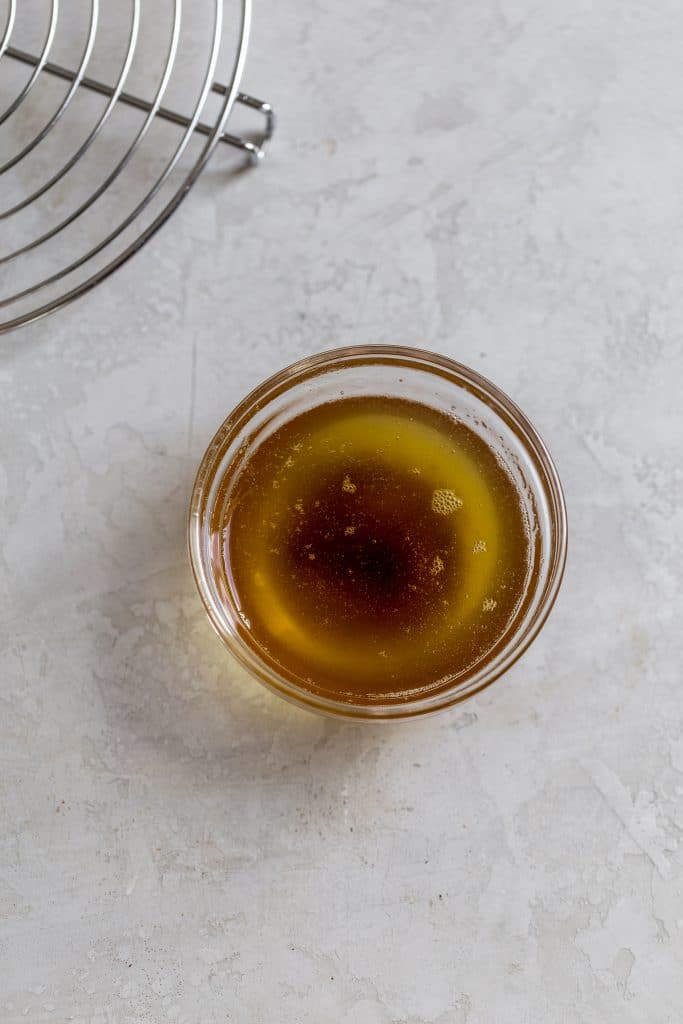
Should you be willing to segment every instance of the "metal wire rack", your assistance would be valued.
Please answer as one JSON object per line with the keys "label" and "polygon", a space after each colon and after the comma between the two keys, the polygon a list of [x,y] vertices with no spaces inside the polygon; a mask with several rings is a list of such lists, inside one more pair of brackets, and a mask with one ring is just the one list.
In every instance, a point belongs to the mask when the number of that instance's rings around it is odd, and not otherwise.
{"label": "metal wire rack", "polygon": [[[271,105],[239,91],[250,27],[251,0],[122,0],[104,5],[98,0],[37,1],[5,0],[0,0],[0,334],[40,318],[87,292],[138,251],[179,206],[220,144],[239,148],[252,163],[259,163],[275,125]],[[258,137],[243,138],[225,130],[235,103],[260,113],[265,118]]]}

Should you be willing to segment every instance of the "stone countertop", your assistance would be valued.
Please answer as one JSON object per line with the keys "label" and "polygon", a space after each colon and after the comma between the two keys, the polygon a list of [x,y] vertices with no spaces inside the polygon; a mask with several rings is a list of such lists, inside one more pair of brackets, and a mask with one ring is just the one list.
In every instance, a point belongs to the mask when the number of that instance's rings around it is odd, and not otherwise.
{"label": "stone countertop", "polygon": [[[680,1024],[683,1001],[683,751],[681,667],[683,276],[683,10],[674,2],[483,0],[349,4],[258,4],[245,84],[277,106],[279,129],[263,168],[226,180],[218,155],[174,218],[133,261],[79,303],[6,339],[0,345],[0,1021],[295,1024]],[[267,374],[312,351],[361,342],[415,344],[440,350],[491,377],[525,409],[547,441],[564,481],[570,517],[570,558],[559,602],[539,640],[504,680],[458,710],[410,725],[372,727],[328,721],[290,707],[247,678],[215,640],[195,591],[185,551],[186,508],[194,471],[209,437],[234,403]]]}

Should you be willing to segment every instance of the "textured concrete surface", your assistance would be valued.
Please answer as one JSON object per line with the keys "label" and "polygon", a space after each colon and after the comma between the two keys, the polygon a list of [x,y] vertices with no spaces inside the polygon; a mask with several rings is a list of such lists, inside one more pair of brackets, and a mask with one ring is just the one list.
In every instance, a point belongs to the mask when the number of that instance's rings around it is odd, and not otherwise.
{"label": "textured concrete surface", "polygon": [[[0,351],[0,1021],[294,1024],[679,1024],[683,1011],[683,746],[681,672],[683,221],[682,9],[675,1],[479,0],[350,4],[259,4],[245,85],[276,103],[281,123],[267,163],[259,172],[229,178],[219,154],[177,216],[141,254],[95,293],[58,315],[1,341]],[[183,544],[186,506],[195,466],[210,435],[235,401],[269,372],[311,351],[364,340],[422,344],[455,356],[497,380],[532,416],[555,455],[566,488],[573,538],[561,599],[540,639],[507,678],[459,711],[410,726],[360,727],[326,721],[291,708],[246,678],[215,641],[194,591]]]}

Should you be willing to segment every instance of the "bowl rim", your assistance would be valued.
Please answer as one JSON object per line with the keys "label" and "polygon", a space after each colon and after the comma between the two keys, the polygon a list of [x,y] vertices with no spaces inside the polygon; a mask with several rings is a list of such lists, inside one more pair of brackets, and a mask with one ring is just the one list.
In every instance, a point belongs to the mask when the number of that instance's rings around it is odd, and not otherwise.
{"label": "bowl rim", "polygon": [[[295,705],[335,717],[365,721],[395,721],[427,716],[457,705],[491,685],[515,664],[539,634],[555,604],[565,571],[568,543],[568,521],[566,503],[558,472],[541,436],[521,408],[504,392],[486,377],[462,363],[436,352],[409,346],[370,344],[329,349],[298,360],[265,379],[239,402],[214,434],[201,459],[192,488],[187,530],[190,563],[196,586],[210,622],[222,643],[251,674],[269,689]],[[528,455],[532,457],[542,473],[553,529],[553,538],[542,596],[530,620],[517,632],[513,630],[496,662],[460,677],[452,686],[399,703],[362,705],[339,701],[313,693],[277,673],[241,636],[236,623],[234,631],[226,634],[205,582],[206,569],[202,555],[202,507],[206,481],[221,455],[255,414],[276,398],[304,381],[334,368],[363,363],[405,364],[405,370],[420,369],[436,373],[453,384],[454,388],[471,390],[511,428]]]}

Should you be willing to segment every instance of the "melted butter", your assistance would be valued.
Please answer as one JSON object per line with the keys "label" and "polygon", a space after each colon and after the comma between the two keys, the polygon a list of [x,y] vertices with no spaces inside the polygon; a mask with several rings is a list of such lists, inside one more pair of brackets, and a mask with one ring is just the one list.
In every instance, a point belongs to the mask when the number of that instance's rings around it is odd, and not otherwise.
{"label": "melted butter", "polygon": [[229,494],[220,528],[227,585],[247,627],[245,638],[283,673],[315,692],[355,701],[408,697],[436,688],[489,656],[519,602],[528,575],[529,545],[523,513],[513,481],[489,447],[466,425],[415,402],[379,397],[340,400],[309,410],[273,432],[251,456]]}

